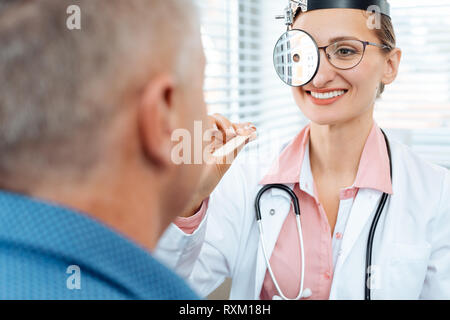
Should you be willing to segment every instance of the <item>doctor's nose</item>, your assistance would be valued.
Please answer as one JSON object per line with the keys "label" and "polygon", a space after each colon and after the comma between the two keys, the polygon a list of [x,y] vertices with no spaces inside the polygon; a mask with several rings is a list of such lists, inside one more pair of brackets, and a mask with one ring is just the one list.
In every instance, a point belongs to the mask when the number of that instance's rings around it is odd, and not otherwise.
{"label": "doctor's nose", "polygon": [[314,78],[313,77],[312,84],[317,88],[321,88],[326,87],[327,83],[328,83],[335,79],[336,75],[336,70],[334,66],[328,61],[325,51],[320,49],[320,63],[318,71]]}

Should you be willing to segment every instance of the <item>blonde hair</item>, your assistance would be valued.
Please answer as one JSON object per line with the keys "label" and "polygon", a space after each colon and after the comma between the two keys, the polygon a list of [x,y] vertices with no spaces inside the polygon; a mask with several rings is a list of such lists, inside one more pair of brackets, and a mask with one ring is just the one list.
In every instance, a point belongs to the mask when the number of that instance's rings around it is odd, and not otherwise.
{"label": "blonde hair", "polygon": [[[382,50],[387,53],[391,52],[396,46],[396,38],[394,28],[391,19],[385,15],[381,15],[381,24],[380,28],[375,30],[376,35],[382,44],[388,47]],[[385,84],[381,83],[378,89],[377,98],[380,98],[385,89]]]}

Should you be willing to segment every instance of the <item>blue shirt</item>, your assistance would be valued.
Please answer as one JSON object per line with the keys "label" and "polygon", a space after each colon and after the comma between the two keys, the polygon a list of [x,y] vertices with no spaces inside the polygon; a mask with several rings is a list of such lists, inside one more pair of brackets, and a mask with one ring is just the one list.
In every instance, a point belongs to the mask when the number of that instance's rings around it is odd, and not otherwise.
{"label": "blue shirt", "polygon": [[84,214],[78,213],[70,209],[15,194],[0,192],[0,299],[165,299],[169,300],[198,299],[197,295],[175,274],[153,258],[151,254],[123,236]]}

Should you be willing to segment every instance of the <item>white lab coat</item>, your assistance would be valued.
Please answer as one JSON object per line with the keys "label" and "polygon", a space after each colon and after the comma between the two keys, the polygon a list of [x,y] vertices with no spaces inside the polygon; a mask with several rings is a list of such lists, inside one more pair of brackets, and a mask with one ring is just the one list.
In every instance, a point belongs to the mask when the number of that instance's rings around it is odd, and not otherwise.
{"label": "white lab coat", "polygon": [[[372,299],[450,299],[450,173],[447,169],[425,162],[404,145],[390,138],[393,170],[393,194],[388,200],[379,221],[373,245],[373,280]],[[155,255],[189,282],[192,287],[202,296],[206,296],[219,286],[226,277],[233,278],[230,299],[259,299],[267,268],[259,241],[259,234],[255,217],[254,200],[257,193],[262,186],[258,184],[269,170],[271,160],[258,165],[255,161],[242,160],[240,155],[214,191],[210,198],[207,214],[196,231],[188,236],[172,223],[158,244]],[[382,193],[374,189],[360,189],[353,204],[342,241],[341,253],[336,262],[329,299],[364,299],[366,246],[370,226]],[[285,219],[290,209],[290,198],[282,192],[273,189],[264,194],[260,201],[266,248],[270,257]],[[274,216],[269,214],[270,208],[277,210]]]}

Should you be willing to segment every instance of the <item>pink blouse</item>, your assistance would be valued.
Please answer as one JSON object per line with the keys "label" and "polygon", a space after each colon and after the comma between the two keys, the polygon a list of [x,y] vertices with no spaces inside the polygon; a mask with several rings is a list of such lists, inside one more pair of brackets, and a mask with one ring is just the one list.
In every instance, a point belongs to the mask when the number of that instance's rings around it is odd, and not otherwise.
{"label": "pink blouse", "polygon": [[[356,178],[352,186],[341,189],[339,209],[333,237],[331,237],[331,231],[325,211],[319,201],[311,170],[309,156],[309,141],[310,125],[306,126],[291,142],[283,151],[274,165],[260,183],[262,185],[275,183],[294,184],[294,191],[299,199],[301,211],[301,217],[305,254],[305,279],[304,288],[310,288],[312,295],[307,299],[328,299],[331,287],[335,262],[340,254],[340,244],[345,234],[345,226],[354,200],[360,188],[372,188],[391,194],[392,190],[387,149],[383,134],[375,121],[364,147],[360,161]],[[270,262],[275,276],[284,295],[290,298],[296,297],[300,286],[300,247],[295,219],[295,215],[291,209],[282,227],[277,242],[270,258]],[[192,233],[200,223],[204,216],[207,208],[207,202],[205,202],[199,212],[190,218],[178,218],[174,223],[186,233]],[[279,295],[267,270],[260,295],[260,299],[272,299],[274,295]]]}

